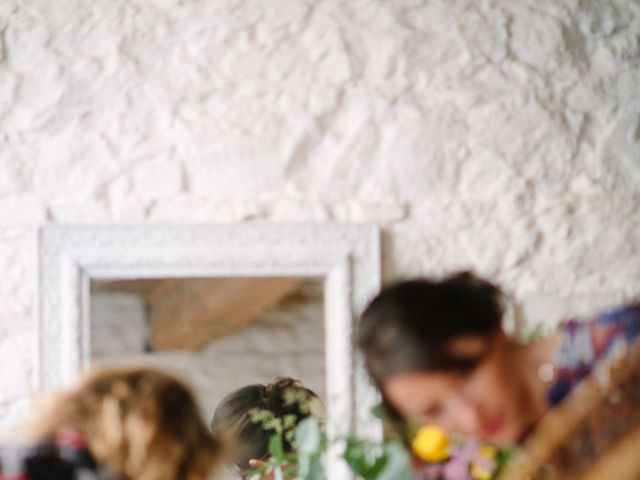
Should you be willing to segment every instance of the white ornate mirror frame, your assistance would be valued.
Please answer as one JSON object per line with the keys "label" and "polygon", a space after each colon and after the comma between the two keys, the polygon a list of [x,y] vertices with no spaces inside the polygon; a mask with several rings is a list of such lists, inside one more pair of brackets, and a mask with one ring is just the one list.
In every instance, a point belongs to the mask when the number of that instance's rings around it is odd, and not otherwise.
{"label": "white ornate mirror frame", "polygon": [[[87,226],[48,225],[40,227],[38,234],[37,344],[37,390],[64,386],[90,363],[90,281],[95,280],[132,279],[137,278],[269,276],[324,277],[327,430],[331,437],[345,433],[375,434],[379,427],[370,410],[378,397],[367,380],[359,358],[352,348],[352,333],[355,319],[368,300],[380,288],[380,245],[378,228],[372,225],[316,224],[281,225],[266,224],[238,224],[234,225],[212,225],[158,226],[151,225]],[[333,480],[353,478],[340,458],[337,447],[330,450],[327,461],[328,478]]]}

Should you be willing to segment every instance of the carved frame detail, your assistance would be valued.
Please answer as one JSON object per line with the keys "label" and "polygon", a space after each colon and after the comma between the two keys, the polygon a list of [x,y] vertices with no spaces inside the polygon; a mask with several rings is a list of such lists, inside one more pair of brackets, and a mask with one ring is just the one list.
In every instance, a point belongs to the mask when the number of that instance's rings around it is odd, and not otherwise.
{"label": "carved frame detail", "polygon": [[[380,235],[376,225],[325,224],[223,224],[203,225],[115,225],[93,226],[49,225],[40,227],[37,236],[38,272],[36,320],[36,390],[55,388],[68,384],[76,374],[88,366],[90,359],[90,281],[141,278],[246,276],[324,277],[327,433],[332,437],[349,432],[375,436],[380,434],[379,423],[371,416],[371,409],[378,397],[368,381],[358,355],[352,348],[352,336],[355,320],[369,299],[380,287]],[[329,451],[327,470],[331,479],[353,478],[336,449]]]}

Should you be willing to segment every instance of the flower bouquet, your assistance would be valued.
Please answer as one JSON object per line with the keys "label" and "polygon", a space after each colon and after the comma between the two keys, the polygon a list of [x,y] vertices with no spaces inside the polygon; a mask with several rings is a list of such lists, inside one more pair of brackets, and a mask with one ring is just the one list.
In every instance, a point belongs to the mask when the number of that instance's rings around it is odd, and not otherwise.
{"label": "flower bouquet", "polygon": [[444,430],[434,426],[426,426],[419,429],[416,433],[412,443],[412,449],[415,456],[414,469],[416,473],[416,480],[492,480],[496,478],[503,467],[515,451],[515,448],[499,448],[493,445],[483,444],[478,440],[459,437],[447,434]]}
{"label": "flower bouquet", "polygon": [[[245,474],[251,480],[273,479],[278,480],[327,480],[324,465],[326,451],[330,444],[342,444],[343,457],[356,478],[360,480],[494,480],[516,449],[497,448],[491,445],[482,444],[478,441],[450,435],[438,427],[430,426],[419,428],[412,436],[413,459],[410,451],[398,435],[388,434],[380,442],[353,436],[329,439],[317,417],[313,415],[296,424],[295,417],[275,418],[271,412],[257,410],[251,412],[252,420],[273,433],[269,447],[269,457],[262,466]],[[388,420],[383,407],[378,405],[373,413],[383,421]],[[282,447],[287,442],[294,448],[288,452]]]}

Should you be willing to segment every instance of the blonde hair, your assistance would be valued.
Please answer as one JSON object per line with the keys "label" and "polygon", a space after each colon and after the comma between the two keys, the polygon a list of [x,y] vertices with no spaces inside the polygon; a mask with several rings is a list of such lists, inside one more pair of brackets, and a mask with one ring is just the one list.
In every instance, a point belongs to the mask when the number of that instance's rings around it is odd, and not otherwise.
{"label": "blonde hair", "polygon": [[91,452],[96,459],[124,480],[202,480],[208,478],[217,466],[221,448],[203,422],[191,391],[178,380],[162,372],[148,368],[139,367],[123,369],[103,369],[94,371],[81,378],[76,386],[54,398],[32,421],[28,432],[37,440],[53,439],[61,429],[71,428],[83,435]]}

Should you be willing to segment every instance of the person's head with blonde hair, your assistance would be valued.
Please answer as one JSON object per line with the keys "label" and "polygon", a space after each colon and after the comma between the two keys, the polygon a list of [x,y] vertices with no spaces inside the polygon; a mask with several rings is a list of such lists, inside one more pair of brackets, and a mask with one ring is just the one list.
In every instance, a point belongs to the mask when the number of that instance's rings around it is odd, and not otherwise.
{"label": "person's head with blonde hair", "polygon": [[33,418],[29,430],[30,435],[38,441],[54,439],[61,430],[73,430],[82,436],[91,455],[112,473],[123,480],[203,480],[209,478],[218,464],[220,447],[203,422],[191,391],[179,381],[171,376],[154,369],[140,367],[136,368],[100,369],[83,376],[75,386],[51,400],[50,404]]}

